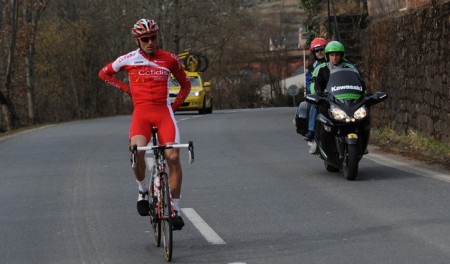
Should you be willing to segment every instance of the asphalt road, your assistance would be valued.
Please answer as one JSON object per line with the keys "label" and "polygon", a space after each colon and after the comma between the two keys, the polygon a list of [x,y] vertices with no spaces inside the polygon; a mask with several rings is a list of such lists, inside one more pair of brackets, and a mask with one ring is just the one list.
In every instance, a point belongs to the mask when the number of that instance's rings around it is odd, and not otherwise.
{"label": "asphalt road", "polygon": [[[195,147],[196,162],[189,166],[187,152],[182,152],[184,175],[182,202],[186,227],[174,233],[174,263],[259,263],[366,263],[450,263],[450,176],[448,171],[438,172],[413,166],[406,161],[399,161],[392,157],[371,152],[361,162],[357,182],[346,181],[340,173],[331,173],[326,171],[321,160],[308,153],[306,143],[295,132],[292,122],[295,108],[275,108],[268,109],[215,111],[212,115],[176,114],[183,142],[193,140]],[[139,216],[136,211],[137,186],[131,173],[127,140],[129,116],[115,117],[58,124],[0,139],[0,263],[165,263],[162,250],[154,246],[147,218]]]}

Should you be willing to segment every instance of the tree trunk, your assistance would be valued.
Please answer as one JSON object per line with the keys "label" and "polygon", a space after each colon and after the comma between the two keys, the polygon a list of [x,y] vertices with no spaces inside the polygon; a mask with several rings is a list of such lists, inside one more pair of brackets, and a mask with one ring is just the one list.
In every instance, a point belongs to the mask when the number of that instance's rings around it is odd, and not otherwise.
{"label": "tree trunk", "polygon": [[32,124],[34,124],[36,120],[35,115],[35,95],[34,82],[33,78],[34,76],[33,72],[34,62],[34,53],[35,28],[32,24],[32,14],[31,5],[29,1],[26,5],[25,10],[24,21],[26,26],[30,32],[30,37],[28,47],[27,56],[25,57],[26,77],[26,82],[28,105],[28,116]]}
{"label": "tree trunk", "polygon": [[35,40],[37,31],[38,23],[41,13],[45,7],[45,2],[41,0],[36,4],[33,0],[29,0],[26,5],[25,8],[24,22],[27,28],[29,28],[30,36],[27,55],[25,59],[26,71],[26,84],[27,88],[28,110],[28,116],[32,124],[36,123],[37,119],[36,113],[35,98],[34,75],[35,69]]}
{"label": "tree trunk", "polygon": [[[80,97],[78,93],[79,91],[77,88],[76,82],[75,81],[73,77],[75,73],[72,70],[72,74],[70,76],[70,86],[73,98],[72,102],[73,108],[74,108],[72,113],[75,113],[77,119],[81,117],[81,110],[80,106],[81,102],[80,101]],[[70,117],[73,118],[73,117],[74,116]]]}
{"label": "tree trunk", "polygon": [[16,44],[17,26],[18,0],[11,0],[11,37],[8,54],[6,74],[2,89],[0,92],[0,102],[5,123],[5,127],[6,131],[10,131],[15,128],[16,119],[16,115],[13,103],[11,99],[11,95],[13,86],[14,66],[14,53]]}

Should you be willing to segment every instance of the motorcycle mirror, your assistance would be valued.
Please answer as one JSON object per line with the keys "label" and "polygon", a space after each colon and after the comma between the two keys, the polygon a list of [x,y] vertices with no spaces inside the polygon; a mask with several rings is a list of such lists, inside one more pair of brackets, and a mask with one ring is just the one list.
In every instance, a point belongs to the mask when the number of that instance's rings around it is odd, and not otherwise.
{"label": "motorcycle mirror", "polygon": [[305,101],[310,103],[313,104],[318,104],[321,98],[319,95],[313,94],[307,94],[305,97]]}
{"label": "motorcycle mirror", "polygon": [[376,92],[369,97],[370,100],[368,102],[369,106],[375,105],[376,104],[387,99],[387,93],[383,92]]}
{"label": "motorcycle mirror", "polygon": [[387,93],[383,92],[377,92],[373,95],[376,96],[376,100],[378,100],[380,102],[386,99],[387,99]]}
{"label": "motorcycle mirror", "polygon": [[374,94],[370,96],[371,99],[377,103],[382,101],[386,99],[387,98],[387,94],[384,92],[375,92]]}

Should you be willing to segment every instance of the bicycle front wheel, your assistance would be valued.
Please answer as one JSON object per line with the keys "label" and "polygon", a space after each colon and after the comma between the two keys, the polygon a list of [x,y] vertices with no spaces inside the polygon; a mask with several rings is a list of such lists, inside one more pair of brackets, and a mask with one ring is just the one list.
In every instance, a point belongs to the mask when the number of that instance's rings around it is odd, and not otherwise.
{"label": "bicycle front wheel", "polygon": [[163,236],[164,254],[167,261],[171,261],[172,257],[173,246],[172,227],[172,208],[170,198],[170,190],[168,181],[168,177],[167,173],[164,173],[161,178],[162,182],[161,183],[161,208],[163,216],[163,219],[161,219],[161,224]]}
{"label": "bicycle front wheel", "polygon": [[159,219],[158,200],[157,195],[158,197],[158,191],[154,181],[155,181],[155,177],[159,177],[160,176],[154,174],[156,174],[156,167],[157,166],[153,165],[150,170],[151,179],[150,188],[150,198],[149,196],[150,202],[149,200],[150,206],[150,223],[152,227],[153,234],[155,242],[155,244],[158,248],[161,244],[161,220]]}
{"label": "bicycle front wheel", "polygon": [[156,246],[159,247],[161,243],[161,222],[162,221],[158,220],[157,215],[152,215],[150,221],[153,230],[153,234]]}

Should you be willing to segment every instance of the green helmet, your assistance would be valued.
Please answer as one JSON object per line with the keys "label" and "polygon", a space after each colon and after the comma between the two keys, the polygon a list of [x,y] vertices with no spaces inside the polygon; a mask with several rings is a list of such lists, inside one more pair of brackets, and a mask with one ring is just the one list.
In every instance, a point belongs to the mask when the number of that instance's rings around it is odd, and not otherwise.
{"label": "green helmet", "polygon": [[341,53],[343,58],[345,54],[345,48],[343,44],[337,41],[330,41],[325,48],[325,54],[327,61],[328,59],[328,54],[331,53]]}

